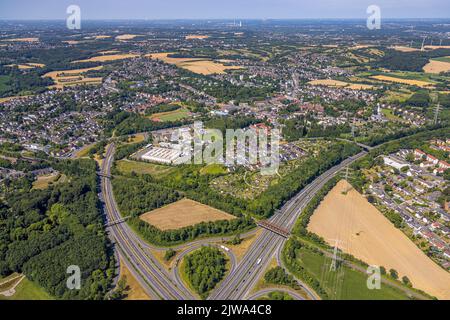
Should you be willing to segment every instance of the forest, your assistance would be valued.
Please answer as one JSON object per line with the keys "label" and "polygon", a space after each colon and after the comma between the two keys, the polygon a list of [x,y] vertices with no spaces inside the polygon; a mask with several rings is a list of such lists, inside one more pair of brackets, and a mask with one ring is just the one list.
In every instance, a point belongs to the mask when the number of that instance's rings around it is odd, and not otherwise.
{"label": "forest", "polygon": [[[51,186],[44,190],[32,190],[30,183],[22,185],[22,190],[6,191],[4,200],[0,200],[0,275],[5,276],[15,272],[23,273],[56,298],[71,299],[103,299],[110,288],[114,271],[114,262],[112,258],[110,245],[105,234],[97,191],[96,164],[91,160],[56,160],[51,164],[53,168],[69,176],[68,182]],[[70,265],[78,265],[81,270],[81,290],[70,290],[66,287],[67,269]]]}
{"label": "forest", "polygon": [[212,247],[202,247],[202,248],[185,257],[184,262],[184,270],[183,270],[192,286],[203,299],[207,298],[208,294],[224,276],[226,271],[226,257],[219,249]]}
{"label": "forest", "polygon": [[418,72],[423,72],[422,68],[428,63],[429,59],[433,58],[446,56],[450,55],[450,49],[440,49],[428,51],[400,52],[392,49],[385,51],[385,54],[380,60],[373,63],[374,67],[385,68],[391,70],[396,70]]}

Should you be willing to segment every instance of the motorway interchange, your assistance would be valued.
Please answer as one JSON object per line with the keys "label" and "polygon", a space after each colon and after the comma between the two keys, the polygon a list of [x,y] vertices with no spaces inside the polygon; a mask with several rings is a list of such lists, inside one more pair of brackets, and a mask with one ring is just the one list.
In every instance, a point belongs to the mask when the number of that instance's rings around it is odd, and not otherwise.
{"label": "motorway interchange", "polygon": [[[155,248],[144,241],[125,223],[114,223],[123,221],[114,198],[110,177],[111,169],[114,160],[115,144],[110,144],[107,149],[106,156],[102,164],[101,173],[101,199],[104,204],[109,234],[117,249],[117,253],[148,295],[154,299],[173,300],[191,300],[196,299],[181,279],[178,269],[178,264],[183,256],[206,244],[217,245],[217,239],[205,239],[179,246],[175,249],[185,249],[177,259],[175,266],[170,274],[151,253],[150,249],[162,250],[166,248]],[[286,238],[264,228],[238,264],[236,258],[230,250],[222,250],[227,254],[231,264],[230,271],[226,277],[210,295],[207,299],[214,300],[236,300],[255,299],[261,296],[265,292],[250,293],[273,257],[281,266],[280,252]],[[290,231],[299,215],[316,193],[333,177],[341,170],[367,153],[363,151],[358,154],[343,161],[322,174],[289,201],[270,218],[269,222],[286,230]],[[318,299],[318,295],[296,278],[310,299]],[[298,294],[292,296],[297,299],[302,298]]]}

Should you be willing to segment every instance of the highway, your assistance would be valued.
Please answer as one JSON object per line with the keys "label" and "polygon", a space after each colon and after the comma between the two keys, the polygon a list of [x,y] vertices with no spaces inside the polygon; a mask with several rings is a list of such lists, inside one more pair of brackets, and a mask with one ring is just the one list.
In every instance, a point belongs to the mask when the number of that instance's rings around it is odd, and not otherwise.
{"label": "highway", "polygon": [[[218,288],[212,292],[209,299],[228,300],[240,300],[245,298],[256,283],[271,260],[281,248],[286,239],[268,230],[264,230],[261,234],[251,246],[244,256],[241,262],[237,267],[221,284]],[[269,221],[288,230],[291,230],[295,222],[305,207],[318,191],[333,177],[341,170],[358,159],[367,154],[365,150],[356,155],[343,161],[325,172],[309,184],[283,206],[280,210],[275,213]],[[318,296],[303,283],[303,288],[314,300]]]}
{"label": "highway", "polygon": [[[186,287],[180,277],[176,267],[170,275],[151,253],[149,249],[153,247],[137,236],[126,223],[119,223],[108,228],[119,250],[119,255],[144,289],[151,297],[167,300],[176,300],[195,299],[194,295]],[[230,300],[240,300],[245,299],[260,277],[271,259],[276,256],[286,239],[268,230],[264,229],[246,253],[240,263],[236,265],[236,260],[234,256],[229,254],[232,267],[228,275],[210,296],[209,299]],[[269,221],[290,231],[301,212],[317,192],[338,172],[367,153],[363,151],[357,155],[347,159],[324,173],[304,188],[271,217]],[[102,196],[105,204],[105,209],[108,223],[120,220],[121,216],[113,195],[110,177],[115,148],[114,144],[110,144],[107,149],[106,156],[102,164],[101,177]],[[217,241],[217,239],[203,239],[199,242],[180,246],[178,250],[185,246],[190,247],[182,256],[209,241]],[[318,299],[317,295],[304,284],[300,283],[311,299]]]}
{"label": "highway", "polygon": [[[138,238],[126,223],[120,223],[109,227],[108,230],[119,250],[119,255],[144,289],[153,299],[176,300],[195,299],[188,289],[174,282],[171,277],[145,247],[145,244],[142,239]],[[105,159],[102,164],[101,176],[101,182],[102,196],[105,206],[107,222],[116,221],[122,219],[113,195],[111,181],[109,177],[113,160],[115,146],[112,144],[108,146]]]}

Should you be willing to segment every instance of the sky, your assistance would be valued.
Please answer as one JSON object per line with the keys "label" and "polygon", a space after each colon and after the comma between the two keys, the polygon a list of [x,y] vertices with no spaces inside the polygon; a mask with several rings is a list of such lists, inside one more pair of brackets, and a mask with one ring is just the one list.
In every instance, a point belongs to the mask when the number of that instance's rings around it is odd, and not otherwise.
{"label": "sky", "polygon": [[82,19],[222,19],[315,19],[319,18],[348,19],[352,18],[365,19],[369,16],[366,12],[368,5],[376,5],[380,7],[382,18],[450,18],[450,0],[445,0],[0,0],[0,19],[34,20],[39,19],[67,19],[66,9],[70,5],[75,4],[81,8]]}

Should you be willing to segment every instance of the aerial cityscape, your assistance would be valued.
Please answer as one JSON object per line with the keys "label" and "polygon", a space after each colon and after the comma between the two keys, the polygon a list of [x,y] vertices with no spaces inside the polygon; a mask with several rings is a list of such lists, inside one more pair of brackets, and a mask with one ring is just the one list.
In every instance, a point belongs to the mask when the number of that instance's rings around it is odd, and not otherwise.
{"label": "aerial cityscape", "polygon": [[[273,1],[251,0],[240,7],[232,0],[229,6],[208,1],[170,1],[166,2],[131,0],[126,7],[114,1],[35,2],[2,0],[0,6],[0,306],[10,300],[96,300],[259,301],[234,310],[232,303],[221,315],[271,315],[274,300],[366,300],[450,300],[450,15],[450,4],[444,0],[430,1],[434,6],[422,7],[414,1],[402,12],[401,1],[370,3],[346,0],[338,5],[327,0],[307,5],[305,1],[283,1],[283,10]],[[216,310],[184,304],[177,315],[211,316]]]}

